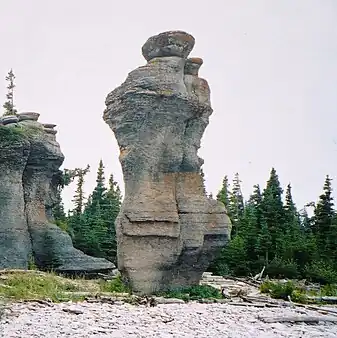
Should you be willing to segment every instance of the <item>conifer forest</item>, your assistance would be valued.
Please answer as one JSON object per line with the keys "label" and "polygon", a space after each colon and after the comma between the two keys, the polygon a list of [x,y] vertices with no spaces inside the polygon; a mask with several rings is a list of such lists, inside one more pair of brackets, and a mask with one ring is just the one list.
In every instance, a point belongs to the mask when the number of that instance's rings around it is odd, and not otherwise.
{"label": "conifer forest", "polygon": [[[302,278],[324,284],[336,283],[337,279],[337,214],[335,210],[330,177],[326,176],[322,183],[322,192],[315,202],[308,202],[305,206],[297,207],[292,199],[292,188],[289,183],[283,190],[276,171],[273,167],[264,188],[255,184],[248,200],[244,199],[241,189],[239,174],[235,174],[232,183],[226,175],[216,198],[225,205],[232,223],[231,240],[208,270],[219,275],[248,276],[257,274],[265,266],[265,273],[272,278],[286,278],[293,279]],[[116,263],[116,243],[114,223],[119,211],[122,199],[120,188],[111,175],[106,183],[103,164],[100,160],[97,171],[96,186],[89,196],[84,196],[83,187],[86,175],[90,170],[89,166],[72,170],[64,170],[64,185],[76,181],[76,190],[73,198],[74,208],[66,213],[63,206],[61,195],[62,186],[59,192],[59,202],[54,209],[55,223],[70,234],[76,247],[90,255],[106,258]]]}

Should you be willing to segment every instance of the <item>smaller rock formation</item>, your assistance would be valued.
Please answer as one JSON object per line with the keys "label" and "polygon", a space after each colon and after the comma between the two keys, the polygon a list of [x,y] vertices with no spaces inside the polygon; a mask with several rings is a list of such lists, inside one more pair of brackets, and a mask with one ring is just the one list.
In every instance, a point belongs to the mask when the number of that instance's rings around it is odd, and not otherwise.
{"label": "smaller rock formation", "polygon": [[[26,268],[28,265],[29,256],[31,252],[31,243],[26,220],[23,193],[22,175],[28,159],[30,148],[30,142],[12,129],[13,124],[6,124],[10,119],[6,118],[5,122],[6,126],[0,126],[0,268]],[[12,121],[17,122],[18,118],[12,118]]]}
{"label": "smaller rock formation", "polygon": [[1,171],[0,192],[0,268],[27,268],[30,257],[34,258],[35,263],[39,269],[53,269],[58,272],[69,273],[82,273],[104,271],[109,271],[115,268],[114,264],[104,259],[91,257],[74,248],[70,236],[51,222],[52,216],[52,209],[56,202],[57,189],[60,182],[60,167],[64,160],[64,156],[56,139],[55,125],[49,124],[41,125],[38,121],[39,113],[22,113],[15,119],[6,118],[4,126],[0,127],[0,167]]}
{"label": "smaller rock formation", "polygon": [[148,293],[169,288],[194,285],[198,284],[203,273],[229,238],[231,225],[224,206],[205,195],[200,170],[203,161],[197,154],[202,136],[207,125],[212,111],[210,103],[210,91],[207,81],[198,76],[198,71],[203,62],[200,58],[186,59],[193,48],[195,40],[191,35],[180,31],[170,31],[149,38],[142,48],[143,55],[148,63],[130,72],[125,82],[107,96],[104,119],[114,133],[120,148],[120,161],[122,166],[125,184],[125,196],[121,210],[116,222],[116,227],[118,250],[118,268],[136,292]]}

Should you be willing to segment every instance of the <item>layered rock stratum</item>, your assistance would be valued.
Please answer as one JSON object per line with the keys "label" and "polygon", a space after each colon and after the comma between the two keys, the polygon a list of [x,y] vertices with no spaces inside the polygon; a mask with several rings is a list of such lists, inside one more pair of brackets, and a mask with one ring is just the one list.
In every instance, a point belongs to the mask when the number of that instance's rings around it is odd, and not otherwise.
{"label": "layered rock stratum", "polygon": [[106,99],[105,121],[113,131],[120,149],[120,160],[123,172],[125,185],[125,196],[121,210],[116,222],[116,228],[118,251],[118,268],[134,290],[143,293],[150,293],[164,289],[198,284],[202,275],[222,247],[225,246],[230,236],[231,225],[223,204],[206,196],[200,171],[203,161],[197,154],[203,134],[209,122],[209,117],[213,112],[210,101],[210,89],[206,80],[199,77],[198,72],[203,62],[201,58],[188,58],[196,40],[191,35],[181,31],[169,31],[149,38],[143,46],[142,53],[148,63],[129,73],[124,83],[109,94]]}
{"label": "layered rock stratum", "polygon": [[41,269],[52,269],[59,272],[70,273],[82,273],[100,271],[109,271],[114,268],[114,264],[104,259],[91,257],[74,248],[70,236],[53,223],[51,210],[57,201],[56,196],[61,177],[60,167],[64,160],[64,156],[56,139],[54,125],[48,124],[43,125],[36,121],[40,115],[34,112],[27,114],[21,114],[17,117],[7,117],[2,120],[4,125],[0,125],[0,269],[7,268],[14,268],[27,269],[32,261]]}

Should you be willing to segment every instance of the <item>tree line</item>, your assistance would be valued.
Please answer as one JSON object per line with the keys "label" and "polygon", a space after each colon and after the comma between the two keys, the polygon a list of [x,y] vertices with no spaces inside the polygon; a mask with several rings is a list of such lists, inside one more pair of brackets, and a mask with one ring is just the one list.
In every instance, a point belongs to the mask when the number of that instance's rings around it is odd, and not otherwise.
{"label": "tree line", "polygon": [[[302,278],[322,283],[337,283],[337,214],[334,208],[331,183],[332,179],[326,175],[322,193],[316,203],[311,202],[298,211],[292,197],[292,189],[290,184],[286,187],[284,201],[282,197],[283,193],[276,171],[273,167],[265,187],[262,192],[259,185],[254,185],[252,193],[247,201],[244,200],[241,190],[239,175],[236,174],[230,187],[227,175],[224,177],[222,187],[216,198],[225,205],[232,223],[232,238],[230,242],[222,251],[220,255],[209,269],[215,273],[222,275],[246,276],[250,274],[254,275],[260,272],[265,265],[268,277],[287,278]],[[313,207],[313,216],[309,217],[307,209]]]}
{"label": "tree line", "polygon": [[[234,179],[230,185],[227,175],[223,178],[222,186],[216,197],[220,201],[225,205],[232,224],[231,240],[222,250],[219,256],[208,270],[220,275],[229,275],[240,276],[255,275],[265,267],[265,272],[269,277],[282,278],[304,278],[323,283],[330,283],[337,282],[337,215],[333,202],[331,182],[331,178],[326,176],[322,193],[319,197],[317,202],[310,202],[299,210],[293,201],[291,184],[287,185],[283,200],[283,190],[274,167],[263,191],[259,185],[255,185],[249,198],[245,202],[241,189],[239,174],[235,174]],[[96,186],[87,199],[84,195],[83,188],[85,177],[91,167],[69,170],[65,169],[63,175],[64,179],[58,194],[58,202],[53,211],[56,224],[69,233],[73,240],[75,247],[91,255],[108,259],[116,263],[116,246],[115,221],[120,209],[122,198],[120,188],[111,175],[106,186],[103,162],[100,160],[97,171]],[[62,187],[76,180],[76,190],[73,198],[74,208],[65,214],[61,196]],[[309,217],[307,209],[313,207],[313,215]]]}
{"label": "tree line", "polygon": [[[115,229],[115,221],[120,209],[122,197],[118,184],[114,181],[113,174],[109,178],[107,185],[105,179],[103,160],[100,160],[97,172],[96,185],[94,189],[86,199],[83,189],[85,177],[91,169],[89,165],[85,168],[76,168],[72,170],[66,169],[63,172],[63,178],[57,192],[57,202],[53,209],[53,216],[56,224],[70,235],[73,241],[74,246],[89,255],[97,257],[102,257],[116,263],[116,253],[117,251]],[[62,189],[74,181],[76,181],[76,188],[73,200],[74,208],[66,213],[64,207],[61,195]]]}

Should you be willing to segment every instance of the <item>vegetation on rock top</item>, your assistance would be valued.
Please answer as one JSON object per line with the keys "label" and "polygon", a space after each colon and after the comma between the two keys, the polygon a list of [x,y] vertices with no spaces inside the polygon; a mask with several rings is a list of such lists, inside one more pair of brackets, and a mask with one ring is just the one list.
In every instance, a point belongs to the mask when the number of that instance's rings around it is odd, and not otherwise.
{"label": "vegetation on rock top", "polygon": [[21,128],[13,127],[0,126],[0,143],[3,145],[10,143],[18,142],[23,140],[24,136],[23,130]]}

